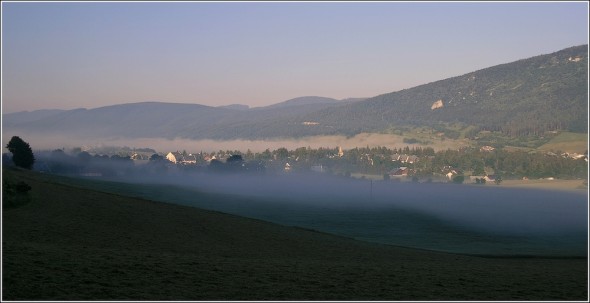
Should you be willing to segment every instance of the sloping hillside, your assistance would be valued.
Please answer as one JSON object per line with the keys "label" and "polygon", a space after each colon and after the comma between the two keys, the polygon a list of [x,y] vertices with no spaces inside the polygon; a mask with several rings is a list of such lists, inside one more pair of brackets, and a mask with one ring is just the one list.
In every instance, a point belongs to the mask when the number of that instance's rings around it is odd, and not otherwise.
{"label": "sloping hillside", "polygon": [[[3,285],[2,300],[322,300],[587,300],[587,261],[583,259],[535,259],[485,258],[439,253],[366,243],[297,228],[281,226],[205,210],[126,197],[74,187],[53,181],[52,176],[3,168],[3,179],[12,182],[24,181],[32,187],[31,202],[22,206],[3,210],[3,236],[2,251]],[[240,199],[239,197],[195,195],[195,199]]]}
{"label": "sloping hillside", "polygon": [[462,122],[469,125],[475,125],[488,130],[500,130],[511,135],[521,135],[559,129],[586,133],[588,111],[587,107],[588,93],[588,45],[583,45],[566,49],[552,54],[544,55],[487,68],[460,76],[374,97],[363,102],[356,103],[337,108],[329,108],[310,115],[308,119],[320,121],[324,125],[329,125],[336,129],[352,133],[383,130],[392,125],[429,125],[441,122]]}
{"label": "sloping hillside", "polygon": [[554,53],[521,60],[484,69],[463,75],[355,102],[318,97],[301,97],[265,107],[240,110],[224,107],[212,107],[199,105],[147,102],[104,107],[90,110],[83,109],[52,113],[46,112],[19,113],[3,115],[3,126],[9,130],[25,130],[37,133],[55,133],[88,137],[126,137],[131,138],[146,137],[208,139],[227,139],[244,138],[248,139],[297,137],[317,135],[353,135],[365,132],[383,132],[396,127],[408,125],[421,126],[431,126],[457,122],[474,126],[476,130],[495,130],[513,136],[541,134],[549,130],[566,130],[576,132],[587,132],[588,68],[588,45],[583,45],[562,50]]}
{"label": "sloping hillside", "polygon": [[335,100],[337,99],[315,96],[308,96],[304,97],[300,97],[281,102],[279,103],[264,107],[268,109],[271,108],[282,108],[296,106],[315,104],[335,104],[341,101]]}

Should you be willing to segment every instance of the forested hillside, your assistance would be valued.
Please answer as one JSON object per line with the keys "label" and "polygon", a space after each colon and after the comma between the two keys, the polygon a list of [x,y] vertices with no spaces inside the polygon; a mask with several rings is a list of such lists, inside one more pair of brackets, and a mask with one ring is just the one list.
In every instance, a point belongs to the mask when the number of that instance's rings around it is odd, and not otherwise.
{"label": "forested hillside", "polygon": [[324,125],[352,134],[364,131],[380,131],[392,125],[427,125],[440,122],[460,122],[487,130],[498,130],[510,135],[519,135],[538,134],[548,130],[569,130],[579,132],[586,132],[588,111],[588,45],[583,45],[566,49],[552,54],[539,56],[488,68],[460,76],[374,97],[365,101],[336,108],[329,108],[310,115],[308,119],[319,121]]}
{"label": "forested hillside", "polygon": [[509,136],[542,135],[545,131],[562,130],[577,132],[587,132],[588,102],[588,45],[582,45],[565,49],[551,54],[538,56],[492,67],[447,79],[396,92],[388,93],[364,100],[340,100],[318,97],[303,97],[293,99],[270,106],[257,108],[233,107],[215,107],[193,104],[177,104],[148,102],[110,106],[86,110],[21,112],[3,115],[3,127],[8,130],[23,130],[49,134],[54,133],[92,137],[225,139],[243,138],[248,139],[283,138],[319,135],[354,135],[364,132],[387,132],[393,129],[406,126],[430,126],[441,129],[452,122],[471,127],[472,134],[482,130],[500,131]]}

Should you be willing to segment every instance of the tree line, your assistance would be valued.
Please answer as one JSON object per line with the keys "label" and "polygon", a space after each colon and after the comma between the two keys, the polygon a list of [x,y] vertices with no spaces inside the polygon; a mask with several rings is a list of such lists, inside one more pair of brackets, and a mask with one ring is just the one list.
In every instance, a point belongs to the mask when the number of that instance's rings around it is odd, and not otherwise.
{"label": "tree line", "polygon": [[[587,152],[584,158],[574,159],[551,153],[533,153],[521,151],[507,151],[503,149],[496,149],[492,151],[483,151],[477,148],[464,148],[457,150],[435,150],[429,147],[407,147],[402,148],[372,147],[367,146],[350,149],[344,151],[338,148],[319,148],[301,147],[290,151],[284,147],[273,150],[267,149],[261,152],[231,150],[208,153],[196,153],[197,163],[194,167],[185,165],[181,168],[188,171],[202,169],[219,172],[227,171],[272,172],[283,171],[287,165],[290,171],[309,172],[313,167],[321,166],[323,171],[333,174],[347,176],[354,173],[383,175],[399,167],[408,167],[410,176],[422,179],[441,176],[450,171],[460,175],[484,176],[494,174],[505,179],[528,178],[586,178],[588,173]],[[71,155],[60,149],[51,151],[40,152],[36,158],[28,144],[18,137],[14,137],[7,146],[12,155],[12,162],[16,165],[30,170],[38,157],[38,169],[56,173],[72,174],[91,173],[99,173],[103,176],[113,176],[136,172],[161,174],[169,171],[171,164],[163,156],[156,153],[152,154],[146,165],[136,167],[130,156],[90,154],[84,151]],[[8,163],[9,159],[4,155],[3,163]]]}
{"label": "tree line", "polygon": [[[344,175],[352,173],[375,174],[385,174],[401,166],[410,168],[413,176],[424,178],[440,175],[449,170],[453,170],[460,174],[482,176],[494,174],[505,179],[530,178],[586,178],[588,170],[588,164],[584,158],[574,159],[551,153],[532,153],[521,151],[507,151],[503,149],[496,149],[492,151],[482,151],[477,148],[463,148],[459,150],[444,150],[436,151],[429,147],[407,147],[401,148],[371,147],[367,147],[348,149],[338,156],[339,148],[321,148],[315,149],[302,147],[292,150],[281,148],[273,150],[268,149],[260,153],[233,151],[221,151],[212,154],[221,155],[240,155],[244,161],[262,161],[269,170],[279,170],[284,168],[285,164],[289,163],[290,169],[294,171],[308,171],[313,166],[321,165],[330,173]],[[411,163],[393,160],[395,155],[407,155],[416,156],[417,160]]]}

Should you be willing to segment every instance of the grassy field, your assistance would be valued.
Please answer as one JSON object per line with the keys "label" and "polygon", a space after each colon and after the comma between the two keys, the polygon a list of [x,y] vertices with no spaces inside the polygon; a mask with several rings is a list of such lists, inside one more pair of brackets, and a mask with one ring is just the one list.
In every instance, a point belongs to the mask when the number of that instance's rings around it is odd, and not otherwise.
{"label": "grassy field", "polygon": [[538,179],[540,180],[504,180],[501,184],[501,186],[506,187],[513,187],[537,189],[541,189],[560,190],[580,192],[581,191],[587,191],[588,187],[586,181],[587,180],[558,180],[560,179],[550,180],[546,179],[544,180]]}
{"label": "grassy field", "polygon": [[562,132],[553,138],[548,142],[538,148],[538,150],[547,151],[558,151],[583,154],[588,148],[588,134],[566,132]]}
{"label": "grassy field", "polygon": [[[294,227],[287,227],[211,211],[94,191],[52,181],[51,176],[3,168],[3,178],[12,182],[24,181],[32,187],[30,202],[15,208],[3,209],[2,262],[3,269],[2,300],[588,300],[587,260],[575,258],[488,258],[442,253],[367,243]],[[196,195],[195,199],[228,199],[228,196]]]}

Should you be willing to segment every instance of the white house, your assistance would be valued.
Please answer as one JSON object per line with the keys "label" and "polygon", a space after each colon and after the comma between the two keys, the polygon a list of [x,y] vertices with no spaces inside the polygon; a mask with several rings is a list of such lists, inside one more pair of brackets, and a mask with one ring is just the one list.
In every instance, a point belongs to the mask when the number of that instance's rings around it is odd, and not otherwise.
{"label": "white house", "polygon": [[181,153],[177,151],[178,152],[170,152],[166,155],[166,159],[173,163],[177,164],[180,160],[182,158],[182,154]]}
{"label": "white house", "polygon": [[389,172],[389,176],[392,178],[398,177],[403,177],[408,176],[409,170],[407,167],[398,167],[400,168],[395,168]]}
{"label": "white house", "polygon": [[392,161],[398,161],[402,163],[407,163],[412,164],[418,161],[419,159],[420,158],[414,155],[410,155],[402,154],[403,155],[397,154],[393,154],[391,157]]}
{"label": "white house", "polygon": [[178,152],[170,152],[166,155],[166,159],[175,164],[191,165],[192,164],[193,165],[197,163],[196,156],[190,154],[186,156],[185,156],[181,153],[177,151]]}
{"label": "white house", "polygon": [[475,182],[477,182],[478,179],[481,180],[483,179],[484,180],[487,182],[494,182],[496,178],[495,179],[495,175],[487,175],[483,176],[470,176],[470,181]]}

